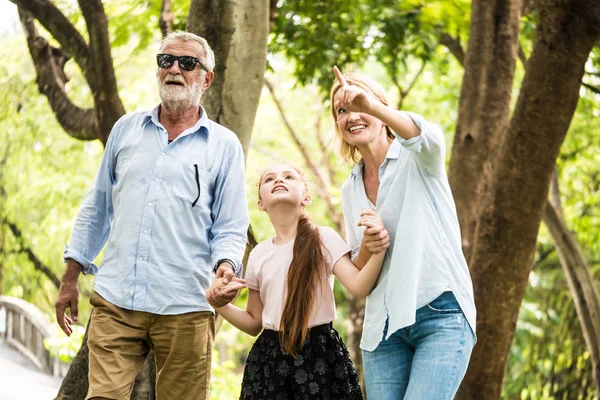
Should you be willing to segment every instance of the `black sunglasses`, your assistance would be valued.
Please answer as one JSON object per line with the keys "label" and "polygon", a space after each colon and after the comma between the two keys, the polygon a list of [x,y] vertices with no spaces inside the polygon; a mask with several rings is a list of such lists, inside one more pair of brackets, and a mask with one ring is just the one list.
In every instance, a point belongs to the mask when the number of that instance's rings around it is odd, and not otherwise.
{"label": "black sunglasses", "polygon": [[196,64],[199,64],[201,68],[207,72],[209,71],[206,65],[196,57],[188,56],[176,56],[169,54],[157,54],[157,66],[163,69],[167,69],[171,67],[177,59],[180,69],[187,71],[191,71],[195,69]]}

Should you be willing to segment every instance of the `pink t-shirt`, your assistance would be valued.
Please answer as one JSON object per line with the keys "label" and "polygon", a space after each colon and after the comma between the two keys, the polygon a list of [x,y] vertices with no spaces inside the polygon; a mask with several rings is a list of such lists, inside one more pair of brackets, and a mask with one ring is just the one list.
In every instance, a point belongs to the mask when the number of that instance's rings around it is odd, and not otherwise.
{"label": "pink t-shirt", "polygon": [[[257,245],[250,254],[248,259],[245,278],[248,288],[259,291],[263,305],[262,324],[264,329],[279,330],[281,317],[287,293],[287,275],[293,256],[293,247],[294,241],[279,245],[273,244],[273,237]],[[320,291],[317,291],[317,298],[313,306],[314,310],[309,321],[309,327],[325,324],[334,320],[336,316],[336,309],[333,291],[333,267],[340,258],[351,251],[349,246],[333,229],[326,227],[320,227],[320,235],[323,246],[323,252],[326,262],[327,274]]]}

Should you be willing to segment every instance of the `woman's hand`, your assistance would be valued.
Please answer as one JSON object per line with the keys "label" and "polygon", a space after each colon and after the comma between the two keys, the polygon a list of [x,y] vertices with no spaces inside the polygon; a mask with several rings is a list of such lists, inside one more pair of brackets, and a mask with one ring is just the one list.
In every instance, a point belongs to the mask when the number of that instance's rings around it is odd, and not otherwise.
{"label": "woman's hand", "polygon": [[374,209],[370,209],[363,211],[357,225],[366,227],[363,236],[363,244],[371,254],[375,254],[385,250],[389,247],[390,243],[389,233],[385,228],[381,219]]}
{"label": "woman's hand", "polygon": [[342,74],[336,66],[334,65],[333,70],[337,80],[341,86],[337,91],[335,95],[334,110],[338,116],[341,114],[348,112],[361,112],[370,114],[373,106],[373,100],[369,94],[360,87],[348,84]]}

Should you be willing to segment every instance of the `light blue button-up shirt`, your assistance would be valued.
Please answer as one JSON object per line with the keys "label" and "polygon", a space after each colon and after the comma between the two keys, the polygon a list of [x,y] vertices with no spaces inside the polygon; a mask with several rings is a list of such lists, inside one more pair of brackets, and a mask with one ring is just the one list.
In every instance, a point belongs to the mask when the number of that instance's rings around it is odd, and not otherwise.
{"label": "light blue button-up shirt", "polygon": [[[240,142],[234,133],[209,119],[201,106],[201,117],[195,125],[181,133],[171,144],[167,143],[168,133],[159,121],[157,107],[151,111],[126,114],[116,123],[109,137],[95,182],[85,198],[77,217],[71,239],[64,256],[81,263],[84,273],[97,274],[93,289],[111,303],[123,308],[160,314],[175,314],[212,310],[204,296],[213,276],[213,267],[219,260],[228,259],[235,263],[237,272],[241,271],[241,262],[244,252],[249,221],[245,188],[243,151]],[[97,267],[93,261],[108,240],[107,248],[101,267]]]}
{"label": "light blue button-up shirt", "polygon": [[[424,120],[420,115],[408,113],[422,132],[419,136],[406,140],[397,136],[389,148],[384,162],[379,169],[380,186],[378,191],[376,209],[390,235],[390,247],[387,252],[377,285],[367,299],[361,344],[363,350],[374,351],[384,337],[386,320],[388,324],[386,339],[399,329],[415,323],[416,310],[432,301],[449,288],[454,293],[471,327],[475,333],[476,314],[471,277],[462,251],[460,231],[454,202],[445,170],[445,143],[443,134],[439,127]],[[347,239],[353,250],[353,257],[357,255],[363,236],[363,228],[357,226],[361,212],[373,206],[366,195],[363,179],[363,162],[361,161],[354,169],[342,188],[342,203],[346,225]]]}

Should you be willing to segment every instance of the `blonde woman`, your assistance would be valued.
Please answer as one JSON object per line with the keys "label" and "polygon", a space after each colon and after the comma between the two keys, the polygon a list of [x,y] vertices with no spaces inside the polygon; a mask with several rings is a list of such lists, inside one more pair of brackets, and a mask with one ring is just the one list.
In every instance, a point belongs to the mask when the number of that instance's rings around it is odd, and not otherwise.
{"label": "blonde woman", "polygon": [[[332,113],[343,159],[356,165],[342,188],[342,201],[348,239],[354,262],[359,267],[389,239],[390,243],[377,285],[368,297],[361,344],[363,351],[366,390],[369,400],[433,399],[440,400],[453,398],[466,371],[473,346],[476,340],[475,329],[476,313],[470,274],[462,252],[459,224],[445,169],[445,139],[439,127],[425,120],[419,115],[396,110],[388,105],[383,89],[375,81],[358,74],[344,75],[334,66],[336,80],[331,91]],[[389,238],[380,238],[377,233],[357,227],[361,212],[374,206],[389,234]]]}

